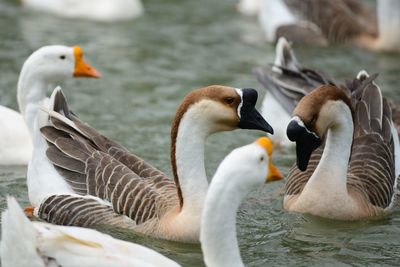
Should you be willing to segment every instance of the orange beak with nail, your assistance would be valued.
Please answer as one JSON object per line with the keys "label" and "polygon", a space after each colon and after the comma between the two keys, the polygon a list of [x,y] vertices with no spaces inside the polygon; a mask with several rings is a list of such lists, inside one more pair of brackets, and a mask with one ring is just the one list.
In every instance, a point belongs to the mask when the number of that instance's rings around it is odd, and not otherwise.
{"label": "orange beak with nail", "polygon": [[272,142],[269,138],[265,137],[260,137],[256,142],[257,144],[261,146],[266,150],[269,157],[268,168],[268,175],[266,178],[266,182],[278,181],[279,180],[283,179],[284,177],[280,171],[272,162],[272,156],[273,146]]}
{"label": "orange beak with nail", "polygon": [[73,49],[75,60],[75,65],[73,75],[75,77],[86,77],[97,78],[101,77],[101,74],[93,67],[83,60],[83,52],[80,46],[74,46]]}

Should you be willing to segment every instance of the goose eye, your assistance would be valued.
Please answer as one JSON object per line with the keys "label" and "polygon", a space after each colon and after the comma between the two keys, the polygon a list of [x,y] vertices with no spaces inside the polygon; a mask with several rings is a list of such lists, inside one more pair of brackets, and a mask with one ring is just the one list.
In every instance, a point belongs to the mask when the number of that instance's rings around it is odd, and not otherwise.
{"label": "goose eye", "polygon": [[224,102],[229,105],[233,103],[234,102],[234,98],[232,97],[228,97],[224,99]]}
{"label": "goose eye", "polygon": [[59,58],[63,60],[67,57],[65,55],[61,55]]}
{"label": "goose eye", "polygon": [[260,162],[263,162],[265,159],[265,157],[263,156],[260,157]]}

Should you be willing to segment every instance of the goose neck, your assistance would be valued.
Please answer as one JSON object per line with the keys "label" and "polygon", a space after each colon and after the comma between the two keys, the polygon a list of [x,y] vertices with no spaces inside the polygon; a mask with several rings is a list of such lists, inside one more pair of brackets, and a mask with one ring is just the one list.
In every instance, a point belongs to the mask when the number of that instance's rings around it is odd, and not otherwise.
{"label": "goose neck", "polygon": [[171,158],[175,181],[178,189],[178,193],[181,203],[181,208],[183,211],[187,210],[200,214],[202,209],[208,186],[204,162],[204,151],[205,141],[210,133],[210,129],[208,120],[196,115],[195,110],[189,109],[182,117],[175,133],[173,129],[171,148]]}
{"label": "goose neck", "polygon": [[316,186],[321,190],[330,192],[334,189],[338,193],[342,193],[347,195],[347,172],[353,138],[353,122],[351,112],[349,108],[346,106],[334,113],[333,120],[328,130],[324,150],[320,161],[307,186],[311,187]]}
{"label": "goose neck", "polygon": [[21,71],[20,77],[18,83],[17,95],[17,99],[20,111],[26,122],[30,122],[35,115],[41,103],[46,97],[46,91],[50,84],[43,79],[40,78],[40,75],[35,75],[35,73],[29,72],[26,68]]}
{"label": "goose neck", "polygon": [[233,182],[227,183],[228,177],[221,179],[216,175],[213,179],[212,185],[208,192],[204,207],[204,211],[202,215],[201,232],[201,244],[205,262],[207,266],[212,267],[244,266],[240,254],[236,233],[236,214],[242,200],[247,193]]}

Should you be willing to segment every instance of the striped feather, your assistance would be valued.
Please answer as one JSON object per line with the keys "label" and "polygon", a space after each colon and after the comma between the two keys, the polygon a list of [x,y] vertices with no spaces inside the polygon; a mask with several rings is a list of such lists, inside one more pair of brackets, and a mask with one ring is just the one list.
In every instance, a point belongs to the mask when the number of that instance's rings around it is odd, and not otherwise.
{"label": "striped feather", "polygon": [[98,216],[104,212],[106,219],[110,211],[116,216],[125,215],[134,221],[136,226],[152,219],[158,219],[171,208],[179,205],[175,183],[167,178],[167,176],[135,155],[131,154],[122,146],[103,136],[94,129],[80,121],[69,109],[63,94],[56,94],[56,106],[62,114],[49,111],[50,123],[40,130],[48,143],[47,157],[76,193],[80,195],[91,195],[109,202],[110,206],[104,207],[96,206],[92,199],[87,200],[86,198],[75,199],[79,205],[75,205],[69,197],[52,196],[40,208],[42,216],[51,222],[63,223],[72,221],[73,225],[78,225],[81,221],[82,227],[99,221],[86,218],[85,212],[80,211],[78,207],[83,207]]}

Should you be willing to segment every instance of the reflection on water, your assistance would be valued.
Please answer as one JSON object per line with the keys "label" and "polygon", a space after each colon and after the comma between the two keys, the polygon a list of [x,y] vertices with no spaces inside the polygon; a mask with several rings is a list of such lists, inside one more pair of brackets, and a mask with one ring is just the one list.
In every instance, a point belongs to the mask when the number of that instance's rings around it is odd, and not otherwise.
{"label": "reflection on water", "polygon": [[[211,84],[223,84],[238,87],[261,88],[251,73],[252,67],[272,62],[274,47],[265,44],[255,20],[241,17],[234,11],[235,0],[215,1],[151,0],[145,1],[146,15],[135,21],[112,24],[94,23],[60,19],[46,15],[24,11],[12,0],[0,3],[0,104],[16,108],[16,85],[19,71],[24,60],[31,52],[42,45],[53,44],[82,45],[89,62],[102,72],[103,78],[99,80],[69,80],[62,85],[73,109],[80,117],[170,175],[169,156],[169,134],[172,117],[182,97],[192,89]],[[341,223],[289,214],[282,211],[283,182],[278,182],[254,192],[242,206],[238,215],[238,236],[244,260],[249,266],[294,266],[325,265],[360,266],[381,264],[397,265],[400,254],[400,214],[394,215],[388,219],[353,223]],[[307,65],[323,69],[340,79],[350,78],[362,68],[372,73],[379,72],[378,82],[387,95],[399,100],[400,96],[398,73],[400,73],[400,56],[393,54],[376,54],[349,47],[318,48],[296,47],[299,59]],[[117,237],[147,245],[180,262],[185,266],[199,266],[203,264],[199,246],[151,239],[118,229],[102,228],[107,232]],[[207,172],[210,178],[221,159],[232,149],[253,141],[262,133],[242,130],[211,136],[206,145],[206,163]],[[15,195],[22,204],[28,204],[24,167],[0,167],[0,207],[5,208],[5,194]],[[274,160],[286,174],[294,160],[294,150],[289,149],[275,153]]]}

